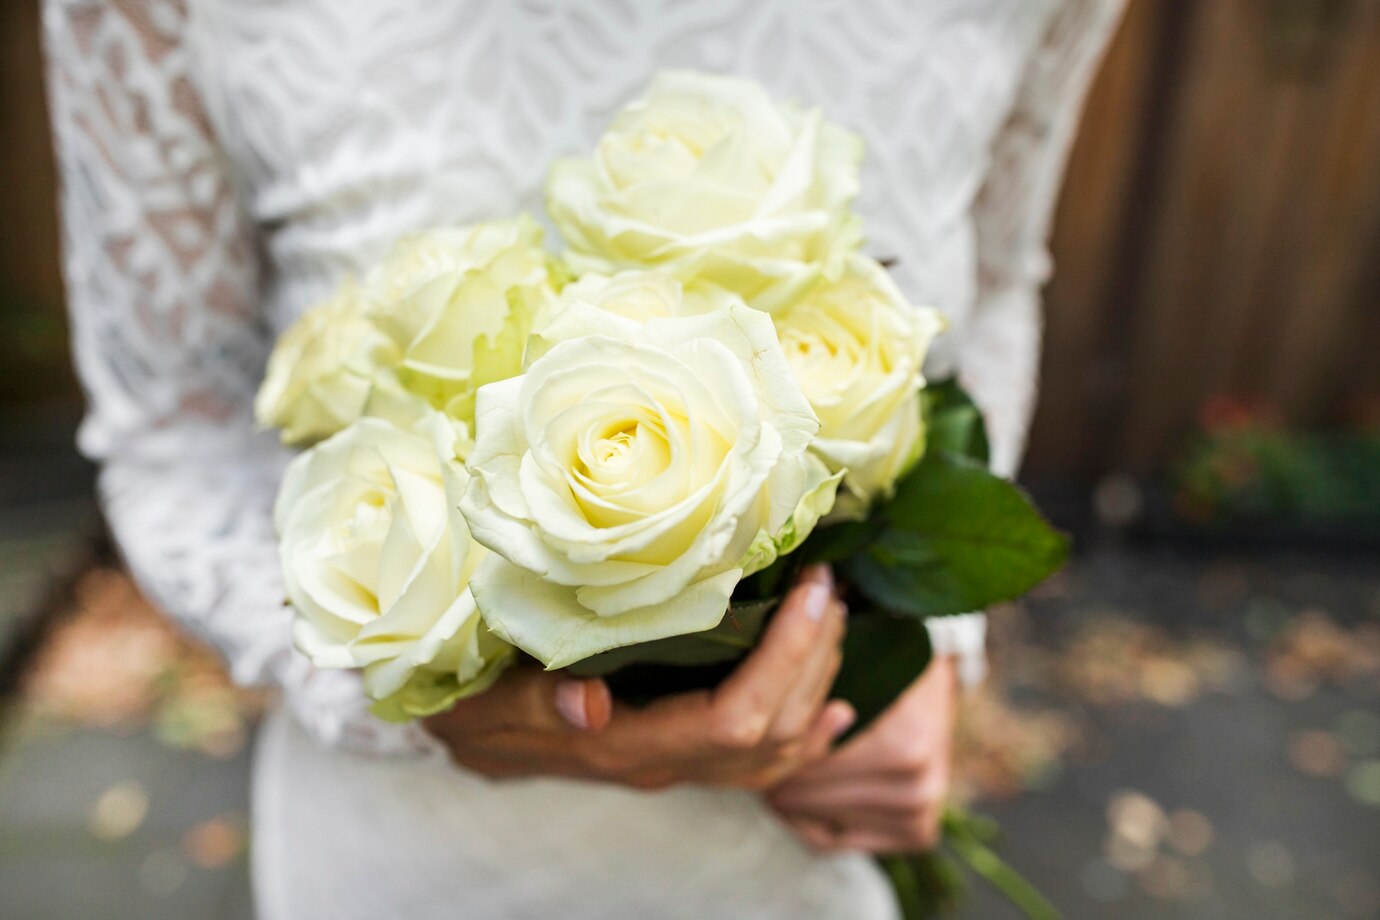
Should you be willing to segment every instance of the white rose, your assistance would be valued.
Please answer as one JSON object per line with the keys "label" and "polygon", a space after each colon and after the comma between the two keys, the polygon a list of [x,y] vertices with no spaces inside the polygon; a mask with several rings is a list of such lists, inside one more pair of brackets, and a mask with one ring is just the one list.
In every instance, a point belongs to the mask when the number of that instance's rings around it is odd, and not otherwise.
{"label": "white rose", "polygon": [[291,444],[310,443],[335,433],[360,416],[368,398],[373,377],[380,367],[395,364],[399,356],[390,339],[369,323],[357,283],[348,278],[328,301],[308,311],[279,338],[269,359],[266,375],[255,400],[255,416],[262,426],[281,429],[282,441]]}
{"label": "white rose", "polygon": [[654,80],[643,97],[625,107],[599,142],[593,158],[557,161],[551,172],[547,192],[549,213],[571,248],[569,259],[577,271],[658,268],[684,280],[703,278],[742,295],[753,306],[770,312],[793,300],[819,275],[835,273],[842,255],[859,245],[860,224],[849,208],[857,193],[862,144],[856,135],[823,120],[818,110],[804,111],[774,102],[760,85],[740,79],[685,72],[665,72]]}
{"label": "white rose", "polygon": [[860,517],[875,498],[890,496],[897,480],[923,451],[924,435],[919,394],[924,384],[921,370],[930,341],[943,329],[943,320],[935,310],[910,305],[884,268],[869,257],[850,255],[844,275],[838,281],[821,281],[803,299],[774,317],[782,346],[798,381],[822,425],[811,449],[832,471],[847,471],[832,517]]}
{"label": "white rose", "polygon": [[542,229],[529,217],[523,217],[462,227],[445,227],[402,238],[360,286],[348,279],[328,302],[308,312],[278,340],[256,400],[256,416],[262,425],[281,428],[286,443],[309,443],[331,435],[366,413],[408,423],[434,407],[467,424],[473,420],[474,391],[485,383],[519,373],[530,327],[549,306],[563,271],[541,248]]}
{"label": "white rose", "polygon": [[541,246],[542,230],[533,219],[526,216],[463,227],[442,228],[403,238],[364,281],[364,295],[370,319],[390,338],[399,356],[389,375],[394,394],[403,391],[461,421],[472,422],[475,391],[485,383],[505,378],[521,371],[523,351],[532,324],[555,297],[556,265]]}
{"label": "white rose", "polygon": [[484,690],[510,658],[513,649],[489,633],[478,614],[468,581],[487,551],[473,540],[457,506],[469,477],[455,450],[464,443],[451,422],[432,412],[418,431],[403,430],[380,418],[363,418],[292,460],[281,486],[274,514],[288,594],[295,611],[294,641],[319,668],[363,668],[365,687],[381,715],[400,719],[438,712],[460,697]]}
{"label": "white rose", "polygon": [[740,305],[697,316],[652,319],[621,334],[587,335],[556,343],[521,376],[484,387],[478,395],[476,445],[469,459],[472,476],[461,505],[475,538],[493,551],[473,577],[473,591],[490,629],[555,669],[612,648],[710,629],[721,621],[734,588],[750,565],[761,565],[760,535],[788,532],[796,509],[812,490],[832,500],[832,486],[821,486],[807,449],[818,425],[786,363],[768,316]]}
{"label": "white rose", "polygon": [[549,316],[535,332],[528,344],[527,361],[531,364],[557,342],[590,334],[608,334],[629,338],[646,322],[653,319],[697,315],[743,303],[738,296],[708,282],[698,281],[685,284],[662,272],[631,270],[611,275],[589,273],[564,287],[549,312]]}

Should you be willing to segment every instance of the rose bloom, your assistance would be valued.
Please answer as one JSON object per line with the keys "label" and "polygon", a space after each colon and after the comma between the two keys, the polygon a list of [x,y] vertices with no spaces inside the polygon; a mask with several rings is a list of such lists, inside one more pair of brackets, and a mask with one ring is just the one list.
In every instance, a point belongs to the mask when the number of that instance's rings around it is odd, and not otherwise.
{"label": "rose bloom", "polygon": [[[796,542],[831,504],[836,483],[807,452],[818,424],[786,364],[768,316],[739,304],[696,316],[678,316],[673,302],[670,317],[638,322],[607,312],[602,333],[588,334],[577,327],[533,362],[524,375],[479,390],[476,443],[469,460],[472,477],[460,505],[476,539],[493,550],[472,578],[472,589],[490,629],[555,669],[612,648],[710,629],[719,623],[740,578],[774,559],[778,538]],[[675,288],[653,282],[638,297],[662,296]]]}
{"label": "rose bloom", "polygon": [[379,367],[395,363],[400,357],[391,340],[370,323],[357,283],[348,278],[329,300],[309,311],[280,337],[270,357],[266,374],[255,400],[255,416],[262,426],[281,429],[281,438],[287,444],[308,444],[335,433],[360,416],[368,399],[373,378]]}
{"label": "rose bloom", "polygon": [[704,279],[741,294],[755,308],[772,311],[792,301],[819,276],[836,274],[843,254],[858,247],[861,226],[849,208],[857,193],[863,147],[859,137],[824,120],[817,109],[806,112],[774,102],[758,84],[741,79],[684,72],[664,72],[654,80],[643,97],[626,106],[600,140],[593,158],[560,160],[552,168],[547,189],[548,211],[570,247],[569,262],[579,272],[653,267],[683,280]]}
{"label": "rose bloom", "polygon": [[698,315],[742,303],[738,296],[708,282],[696,281],[687,284],[661,272],[630,270],[610,275],[592,272],[565,286],[549,311],[549,318],[540,324],[529,341],[526,359],[529,365],[557,342],[589,334],[614,333],[626,337],[633,335],[640,326],[652,319]]}
{"label": "rose bloom", "polygon": [[488,631],[478,614],[469,582],[487,551],[473,540],[457,505],[469,478],[459,456],[465,442],[463,428],[433,412],[413,431],[381,418],[365,417],[295,458],[286,471],[274,513],[288,595],[295,612],[293,635],[297,647],[321,668],[363,669],[365,689],[384,718],[407,719],[442,710],[459,698],[485,689],[511,657],[512,649]]}
{"label": "rose bloom", "polygon": [[473,422],[474,393],[482,384],[520,372],[525,342],[533,322],[550,304],[560,270],[542,247],[542,230],[531,217],[524,216],[461,227],[443,228],[403,238],[363,282],[370,319],[391,339],[400,356],[389,380],[394,393],[401,389],[462,422]]}
{"label": "rose bloom", "polygon": [[845,274],[837,281],[821,281],[800,301],[774,317],[785,355],[822,426],[810,449],[834,471],[847,471],[831,518],[861,517],[873,500],[891,495],[898,478],[919,458],[925,444],[920,395],[924,382],[921,370],[930,342],[945,327],[941,316],[934,309],[912,306],[899,290],[884,267],[871,259],[856,253],[848,258]]}
{"label": "rose bloom", "polygon": [[365,413],[420,418],[430,406],[464,422],[473,422],[474,391],[484,383],[520,372],[524,345],[532,323],[549,305],[563,271],[541,248],[542,230],[529,216],[468,226],[440,228],[402,238],[360,285],[348,278],[330,300],[309,311],[278,339],[255,405],[260,424],[281,429],[285,443],[307,444],[337,432]]}

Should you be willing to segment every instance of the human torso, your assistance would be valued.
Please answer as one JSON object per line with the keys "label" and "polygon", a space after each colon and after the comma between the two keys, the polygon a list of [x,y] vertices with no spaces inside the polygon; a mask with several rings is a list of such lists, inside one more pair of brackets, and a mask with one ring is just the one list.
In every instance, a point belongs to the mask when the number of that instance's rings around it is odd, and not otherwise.
{"label": "human torso", "polygon": [[[841,0],[500,0],[191,0],[200,90],[262,248],[266,318],[278,330],[322,297],[345,275],[365,269],[400,234],[425,227],[490,219],[525,210],[541,216],[546,169],[554,157],[588,150],[616,110],[660,68],[688,68],[746,75],[860,133],[868,144],[860,200],[869,253],[895,259],[898,279],[914,300],[935,305],[961,324],[975,299],[977,251],[971,211],[989,170],[989,146],[1007,118],[1024,66],[1058,0],[892,0],[864,3]],[[609,802],[595,808],[588,787],[551,781],[505,792],[505,807],[477,780],[428,779],[415,765],[362,762],[315,750],[285,727],[261,749],[256,852],[282,854],[260,873],[261,897],[287,905],[267,916],[295,916],[292,905],[323,900],[371,916],[370,901],[413,904],[412,916],[448,916],[458,904],[479,917],[547,916],[532,905],[577,902],[610,907],[602,916],[646,916],[636,905],[689,872],[704,882],[674,916],[720,916],[733,903],[762,918],[772,903],[792,917],[788,890],[822,916],[886,917],[885,884],[859,856],[841,861],[811,859],[760,806],[705,790],[651,802],[630,791],[600,790]],[[351,835],[331,835],[329,857],[316,844],[344,815],[357,827]],[[504,879],[540,877],[549,890],[520,890]],[[378,869],[362,877],[341,867],[358,863]],[[615,830],[620,820],[642,829],[633,836]],[[619,879],[638,880],[617,901]],[[626,864],[604,867],[601,851]]]}

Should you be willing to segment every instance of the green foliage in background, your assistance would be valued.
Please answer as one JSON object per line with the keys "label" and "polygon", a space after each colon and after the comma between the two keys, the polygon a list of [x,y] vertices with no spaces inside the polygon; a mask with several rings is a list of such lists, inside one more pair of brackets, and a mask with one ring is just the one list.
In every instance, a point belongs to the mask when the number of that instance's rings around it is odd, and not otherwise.
{"label": "green foliage in background", "polygon": [[1204,434],[1191,444],[1175,473],[1175,506],[1179,514],[1194,523],[1208,526],[1257,525],[1283,525],[1380,527],[1380,432],[1317,434],[1292,432],[1260,422],[1244,422]]}

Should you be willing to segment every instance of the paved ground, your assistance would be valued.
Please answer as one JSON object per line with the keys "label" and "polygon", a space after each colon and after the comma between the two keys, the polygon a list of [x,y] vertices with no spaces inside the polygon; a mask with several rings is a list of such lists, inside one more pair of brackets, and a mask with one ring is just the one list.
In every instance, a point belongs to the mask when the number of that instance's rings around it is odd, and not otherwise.
{"label": "paved ground", "polygon": [[[225,759],[170,746],[148,725],[132,731],[82,729],[35,718],[22,709],[9,714],[0,743],[0,917],[4,920],[84,920],[98,916],[115,920],[251,920],[243,842],[247,806],[248,750]],[[7,689],[15,677],[15,660],[39,635],[38,613],[55,600],[55,590],[92,561],[101,526],[92,495],[93,471],[71,451],[71,422],[31,424],[22,419],[6,419],[0,425],[5,447],[0,452],[0,688]]]}
{"label": "paved ground", "polygon": [[0,917],[29,920],[252,920],[239,823],[247,812],[248,753],[223,761],[165,747],[147,734],[123,736],[107,732],[75,731],[48,733],[32,725],[0,762]]}
{"label": "paved ground", "polygon": [[[1380,575],[1371,559],[1328,560],[1280,556],[1243,561],[1168,553],[1110,551],[1077,562],[1063,596],[1032,602],[1030,614],[1038,646],[1068,654],[1071,639],[1104,618],[1128,615],[1159,626],[1186,658],[1217,664],[1197,668],[1197,687],[1148,683],[1151,697],[1104,706],[1064,682],[1037,695],[1084,720],[1088,750],[1074,754],[1050,786],[988,809],[1006,829],[1005,855],[1031,877],[1072,918],[1259,920],[1380,916],[1380,677],[1375,670],[1380,613]],[[985,900],[970,915],[995,918],[1015,915]]]}

